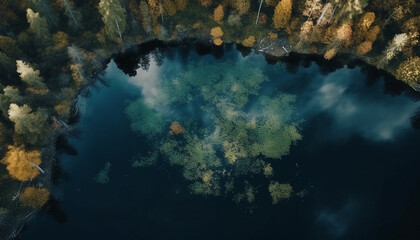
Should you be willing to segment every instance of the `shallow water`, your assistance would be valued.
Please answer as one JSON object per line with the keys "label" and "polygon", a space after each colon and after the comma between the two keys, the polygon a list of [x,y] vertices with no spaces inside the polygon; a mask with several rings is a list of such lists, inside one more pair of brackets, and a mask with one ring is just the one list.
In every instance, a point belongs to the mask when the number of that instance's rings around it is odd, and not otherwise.
{"label": "shallow water", "polygon": [[[77,155],[60,155],[60,162],[64,173],[60,182],[52,192],[58,201],[59,209],[50,207],[49,211],[52,215],[41,213],[32,220],[23,234],[24,239],[230,239],[394,239],[409,232],[414,222],[411,212],[418,211],[413,201],[420,193],[418,185],[420,178],[418,171],[420,164],[418,160],[420,132],[411,126],[410,117],[420,108],[420,102],[413,101],[413,95],[384,93],[384,79],[374,79],[363,73],[360,67],[339,69],[326,75],[321,73],[320,67],[313,63],[305,67],[301,66],[292,73],[287,71],[288,67],[280,62],[269,66],[261,55],[251,55],[244,59],[236,50],[230,50],[220,59],[190,53],[187,57],[176,54],[164,60],[160,67],[152,57],[148,71],[138,69],[135,77],[128,77],[112,61],[109,65],[104,78],[108,84],[92,90],[93,94],[87,99],[78,124],[81,132],[78,137],[68,140],[77,151]],[[188,183],[183,177],[179,167],[162,164],[141,168],[132,168],[133,157],[140,153],[145,153],[158,142],[132,132],[130,122],[124,112],[129,102],[139,98],[152,102],[159,98],[162,90],[158,82],[162,75],[182,71],[185,64],[202,61],[210,65],[227,59],[250,62],[268,77],[269,81],[263,82],[257,96],[251,96],[247,109],[252,109],[252,103],[261,95],[273,96],[278,91],[296,96],[293,108],[298,119],[299,131],[303,138],[290,148],[290,154],[270,163],[276,173],[272,180],[292,184],[295,193],[304,190],[307,194],[301,198],[294,194],[288,199],[273,205],[267,190],[266,179],[256,176],[241,176],[241,180],[252,182],[256,189],[256,201],[252,203],[236,203],[229,194],[218,196],[205,196],[191,194]],[[184,115],[192,112],[204,119],[199,107],[179,108],[167,110],[174,116]],[[103,184],[96,182],[95,178],[108,161],[111,165],[108,173],[109,181]]]}

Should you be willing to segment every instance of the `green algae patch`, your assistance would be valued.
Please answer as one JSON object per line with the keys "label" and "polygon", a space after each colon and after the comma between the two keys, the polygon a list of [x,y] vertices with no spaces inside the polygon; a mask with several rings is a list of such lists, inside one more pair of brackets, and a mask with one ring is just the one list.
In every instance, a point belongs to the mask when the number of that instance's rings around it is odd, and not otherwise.
{"label": "green algae patch", "polygon": [[162,132],[164,128],[163,124],[163,120],[158,112],[144,103],[143,99],[138,99],[132,102],[126,107],[125,112],[127,116],[131,122],[130,126],[133,131],[138,132],[144,135],[152,136],[158,134]]}
{"label": "green algae patch", "polygon": [[[262,86],[270,80],[252,59],[246,59],[242,61],[229,60],[210,62],[201,61],[188,63],[181,72],[172,66],[162,69],[160,83],[162,95],[158,99],[158,103],[149,106],[142,97],[130,103],[125,112],[131,123],[131,129],[141,136],[153,141],[154,150],[145,154],[132,165],[136,167],[149,166],[159,161],[178,167],[188,184],[191,193],[206,196],[229,196],[238,203],[252,203],[257,198],[260,185],[265,184],[266,193],[274,194],[273,203],[291,197],[292,190],[272,184],[268,179],[275,178],[276,169],[272,167],[271,162],[276,161],[289,154],[292,146],[302,139],[299,129],[300,120],[294,108],[296,99],[294,95],[278,92],[267,95],[261,93]],[[183,131],[178,134],[171,134],[169,123],[175,121],[182,127]],[[257,182],[252,179],[261,176],[266,182]]]}

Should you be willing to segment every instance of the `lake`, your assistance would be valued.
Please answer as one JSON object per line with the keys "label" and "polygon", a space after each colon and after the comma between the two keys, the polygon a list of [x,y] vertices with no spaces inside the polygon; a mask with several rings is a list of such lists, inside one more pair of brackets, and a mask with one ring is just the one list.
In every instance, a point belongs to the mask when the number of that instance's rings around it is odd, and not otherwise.
{"label": "lake", "polygon": [[103,77],[105,83],[92,87],[90,96],[79,100],[80,119],[77,125],[80,133],[68,140],[62,139],[59,145],[61,175],[52,192],[55,200],[43,211],[31,220],[22,235],[24,239],[292,239],[410,239],[411,234],[417,234],[420,196],[419,151],[420,133],[416,116],[420,106],[419,96],[400,84],[364,66],[352,65],[334,69],[334,63],[317,63],[303,60],[296,62],[267,62],[262,55],[250,54],[244,57],[236,49],[228,47],[215,55],[187,52],[177,49],[155,50],[149,55],[128,54],[110,62]]}

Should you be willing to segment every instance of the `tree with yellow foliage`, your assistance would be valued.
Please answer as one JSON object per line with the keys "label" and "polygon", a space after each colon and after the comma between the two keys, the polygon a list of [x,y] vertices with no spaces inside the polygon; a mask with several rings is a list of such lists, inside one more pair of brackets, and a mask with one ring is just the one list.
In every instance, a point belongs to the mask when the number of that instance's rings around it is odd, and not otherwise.
{"label": "tree with yellow foliage", "polygon": [[218,5],[214,10],[213,19],[214,21],[219,22],[224,18],[224,12],[223,7],[222,5]]}
{"label": "tree with yellow foliage", "polygon": [[18,147],[10,145],[8,147],[8,151],[4,157],[0,162],[5,165],[10,175],[14,178],[21,181],[27,181],[32,179],[38,176],[42,170],[39,166],[41,163],[41,155],[38,150],[26,151],[23,145]]}
{"label": "tree with yellow foliage", "polygon": [[313,22],[312,20],[308,20],[303,23],[300,30],[300,36],[299,34],[300,40],[300,41],[311,42],[311,38],[312,34],[311,34],[314,27]]}
{"label": "tree with yellow foliage", "polygon": [[220,38],[215,38],[214,37],[213,42],[216,46],[221,46],[223,44],[223,40]]}
{"label": "tree with yellow foliage", "polygon": [[372,43],[376,41],[377,37],[380,32],[380,30],[379,26],[374,26],[370,28],[365,35],[365,40],[367,41],[371,41]]}
{"label": "tree with yellow foliage", "polygon": [[348,44],[351,39],[352,35],[352,29],[350,25],[346,23],[343,23],[337,30],[336,35],[337,39],[346,44]]}
{"label": "tree with yellow foliage", "polygon": [[333,48],[329,50],[324,54],[324,58],[327,60],[331,60],[337,53],[337,50],[334,48]]}
{"label": "tree with yellow foliage", "polygon": [[49,199],[50,194],[48,190],[45,188],[32,187],[28,187],[24,189],[24,190],[20,195],[19,199],[21,203],[25,206],[35,208],[40,208],[46,204]]}
{"label": "tree with yellow foliage", "polygon": [[281,0],[277,5],[275,8],[274,14],[273,17],[273,21],[274,27],[278,29],[281,28],[285,28],[287,24],[288,23],[292,13],[292,4],[293,4],[292,0]]}
{"label": "tree with yellow foliage", "polygon": [[57,49],[60,48],[68,47],[69,43],[68,42],[68,36],[65,32],[61,31],[57,31],[57,32],[53,34],[53,39],[55,46],[53,47]]}
{"label": "tree with yellow foliage", "polygon": [[246,47],[252,48],[254,45],[256,41],[255,37],[252,35],[249,36],[249,37],[243,40],[242,45]]}
{"label": "tree with yellow foliage", "polygon": [[223,36],[223,32],[221,28],[222,27],[215,27],[211,29],[210,35],[215,38],[219,38]]}
{"label": "tree with yellow foliage", "polygon": [[420,78],[420,57],[414,57],[406,60],[400,64],[397,70],[397,75],[396,73],[397,78],[405,82],[409,85],[416,88],[416,89],[419,88]]}
{"label": "tree with yellow foliage", "polygon": [[375,13],[371,12],[368,12],[364,14],[355,27],[354,40],[356,43],[357,44],[363,41],[367,33],[375,19]]}
{"label": "tree with yellow foliage", "polygon": [[371,51],[372,47],[372,44],[374,44],[370,41],[365,41],[363,42],[357,46],[357,54],[360,55],[364,55],[370,51]]}
{"label": "tree with yellow foliage", "polygon": [[321,0],[306,0],[305,4],[305,8],[303,12],[302,13],[303,16],[307,16],[308,18],[307,20],[317,19],[321,16],[322,12],[323,5]]}
{"label": "tree with yellow foliage", "polygon": [[224,41],[220,38],[223,36],[223,32],[221,28],[222,27],[214,27],[213,29],[212,27],[210,34],[213,38],[213,42],[216,46],[220,46],[223,42]]}
{"label": "tree with yellow foliage", "polygon": [[163,7],[166,14],[167,12],[167,15],[171,16],[175,15],[175,14],[177,10],[177,8],[175,2],[171,0],[164,0],[163,3]]}
{"label": "tree with yellow foliage", "polygon": [[375,13],[373,12],[366,12],[359,21],[356,27],[364,32],[366,32],[370,27],[375,20]]}
{"label": "tree with yellow foliage", "polygon": [[249,11],[251,3],[250,4],[250,0],[233,0],[233,8],[237,11],[239,15],[243,15],[247,13]]}

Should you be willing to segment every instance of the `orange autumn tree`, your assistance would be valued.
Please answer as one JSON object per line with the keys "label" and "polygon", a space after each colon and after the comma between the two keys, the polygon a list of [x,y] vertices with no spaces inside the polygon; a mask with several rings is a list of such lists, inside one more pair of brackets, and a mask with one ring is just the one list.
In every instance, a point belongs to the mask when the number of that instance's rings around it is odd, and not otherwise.
{"label": "orange autumn tree", "polygon": [[243,40],[242,45],[246,47],[252,48],[254,45],[256,41],[255,37],[252,35],[249,36],[249,37]]}
{"label": "orange autumn tree", "polygon": [[357,54],[359,55],[363,55],[367,53],[372,50],[372,44],[374,44],[370,41],[365,41],[363,42],[357,46]]}
{"label": "orange autumn tree", "polygon": [[365,37],[366,42],[367,41],[371,41],[372,43],[376,41],[377,37],[380,32],[380,27],[378,26],[373,26],[373,28],[372,26],[366,34]]}
{"label": "orange autumn tree", "polygon": [[251,1],[249,0],[234,0],[230,3],[232,3],[232,7],[237,11],[239,15],[243,15],[247,13],[249,10],[251,5]]}
{"label": "orange autumn tree", "polygon": [[170,135],[178,135],[184,133],[185,129],[184,128],[180,123],[175,121],[174,123],[173,121],[170,127]]}
{"label": "orange autumn tree", "polygon": [[419,88],[420,80],[420,57],[411,57],[413,58],[409,58],[401,63],[398,68],[397,71],[397,77],[405,82],[409,85],[416,88]]}
{"label": "orange autumn tree", "polygon": [[221,28],[222,27],[214,27],[213,29],[212,27],[210,34],[213,38],[213,43],[218,46],[220,46],[223,42],[224,41],[220,38],[223,36],[223,32]]}
{"label": "orange autumn tree", "polygon": [[357,29],[359,29],[363,31],[363,32],[367,32],[375,20],[375,13],[373,12],[366,12],[359,21],[357,25]]}
{"label": "orange autumn tree", "polygon": [[205,7],[209,7],[212,3],[212,0],[198,0],[198,2],[199,2],[201,6]]}
{"label": "orange autumn tree", "polygon": [[223,7],[222,5],[218,5],[214,10],[213,19],[214,21],[219,22],[224,18],[224,12]]}
{"label": "orange autumn tree", "polygon": [[282,0],[276,5],[273,17],[273,23],[275,28],[285,28],[287,24],[288,23],[292,13],[292,4],[293,4],[292,0]]}
{"label": "orange autumn tree", "polygon": [[20,195],[19,201],[25,206],[35,208],[41,208],[49,199],[49,195],[50,195],[49,191],[45,188],[29,187],[27,187]]}
{"label": "orange autumn tree", "polygon": [[346,23],[343,23],[337,30],[336,35],[337,39],[338,39],[343,43],[347,45],[349,44],[352,36],[352,29],[350,25]]}
{"label": "orange autumn tree", "polygon": [[362,43],[368,31],[375,20],[375,13],[371,12],[366,12],[361,18],[357,24],[355,28],[354,39],[355,43],[357,44]]}
{"label": "orange autumn tree", "polygon": [[9,145],[8,147],[8,151],[4,157],[0,162],[5,165],[10,175],[14,178],[21,181],[27,181],[36,177],[40,174],[40,169],[38,165],[42,164],[41,163],[41,155],[38,150],[26,151],[23,145],[18,147]]}
{"label": "orange autumn tree", "polygon": [[337,49],[333,48],[331,49],[326,52],[325,51],[324,58],[327,60],[331,60],[337,53]]}

